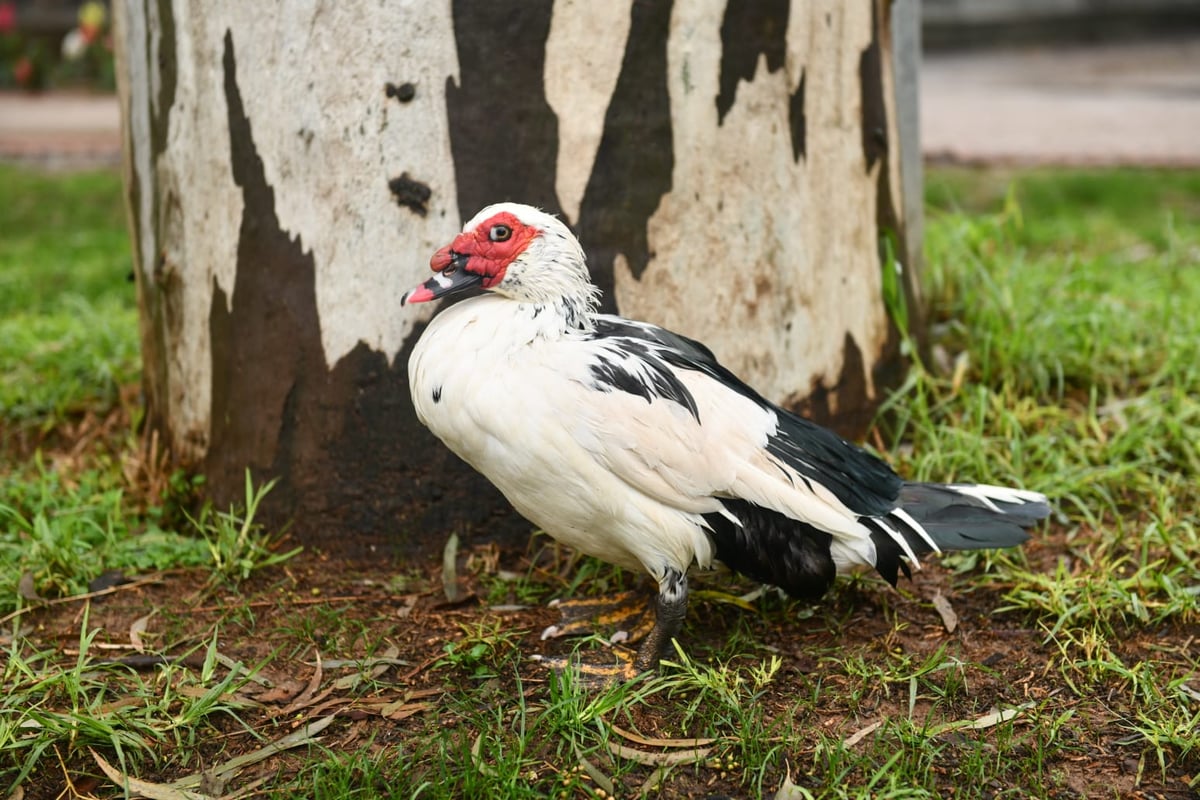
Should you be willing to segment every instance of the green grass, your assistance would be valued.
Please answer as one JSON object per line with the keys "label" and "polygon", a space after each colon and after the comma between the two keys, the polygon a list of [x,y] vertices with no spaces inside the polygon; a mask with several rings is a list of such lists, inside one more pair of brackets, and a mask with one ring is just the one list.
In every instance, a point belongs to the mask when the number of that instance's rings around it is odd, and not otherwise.
{"label": "green grass", "polygon": [[[415,568],[374,608],[354,594],[317,603],[300,574],[268,568],[284,558],[252,520],[262,489],[247,485],[245,510],[184,515],[175,507],[196,488],[179,475],[165,497],[139,494],[124,468],[139,444],[127,431],[110,447],[66,458],[54,441],[90,414],[109,414],[137,372],[137,335],[126,236],[113,175],[49,176],[0,167],[0,192],[16,199],[0,224],[0,431],[44,443],[43,454],[7,446],[0,469],[0,615],[11,615],[1,638],[7,657],[0,711],[0,785],[52,786],[56,774],[99,775],[87,747],[130,774],[196,789],[199,771],[223,763],[231,792],[250,782],[228,758],[289,735],[305,734],[286,758],[270,750],[254,791],[318,798],[700,796],[715,794],[793,798],[1114,797],[1121,786],[1183,797],[1200,787],[1200,522],[1200,172],[987,172],[934,170],[929,177],[925,296],[930,345],[879,419],[882,438],[896,467],[915,479],[984,481],[1027,486],[1052,495],[1056,517],[1023,550],[949,555],[934,572],[964,618],[960,635],[946,635],[920,582],[893,590],[870,577],[852,578],[816,607],[765,594],[748,606],[727,601],[743,587],[700,585],[682,645],[659,675],[640,683],[595,690],[567,678],[530,678],[531,621],[487,609],[584,590],[630,588],[632,577],[585,558],[553,580],[544,570],[498,571],[485,552],[465,576],[483,603],[400,616],[396,595],[430,596],[438,582]],[[66,643],[38,627],[46,601],[80,594],[105,569],[137,574],[196,564],[208,617],[169,602],[154,610],[165,626],[149,646],[164,662],[149,673],[96,658],[102,644],[128,635],[100,620],[111,608],[78,604]],[[254,699],[254,681],[309,679],[317,655],[363,663],[358,676],[329,668],[313,695],[330,690],[343,716],[314,741],[309,707],[284,715]],[[391,659],[393,641],[428,655],[379,672],[368,659]],[[318,559],[303,563],[326,579],[337,567]],[[451,619],[426,643],[425,625]],[[413,712],[384,719],[383,703]],[[97,793],[120,796],[109,781]]]}
{"label": "green grass", "polygon": [[0,433],[4,436],[0,477],[0,616],[14,610],[22,596],[16,586],[24,577],[26,594],[48,598],[85,592],[88,582],[107,570],[148,571],[174,566],[212,565],[219,578],[235,582],[287,555],[269,552],[270,541],[253,523],[254,509],[268,487],[247,487],[246,513],[202,508],[197,518],[180,527],[163,518],[172,502],[193,489],[182,475],[172,476],[164,496],[129,501],[124,467],[136,448],[131,431],[116,431],[118,453],[102,452],[79,459],[59,452],[52,461],[37,452],[22,460],[18,442],[80,423],[89,412],[103,417],[119,405],[121,389],[135,384],[140,371],[136,305],[119,176],[111,173],[51,174],[0,165],[0,191],[7,200],[0,221]]}
{"label": "green grass", "polygon": [[119,178],[111,173],[49,174],[0,165],[0,194],[6,199],[0,219],[0,619],[0,643],[5,651],[0,704],[0,785],[14,786],[93,746],[124,769],[163,763],[173,750],[187,759],[215,731],[214,720],[236,718],[245,701],[233,696],[251,674],[246,668],[221,664],[214,633],[203,642],[174,641],[163,644],[173,654],[148,674],[101,656],[103,627],[89,624],[89,605],[76,603],[82,612],[75,639],[64,646],[43,640],[26,623],[36,609],[88,593],[95,579],[112,572],[133,579],[171,568],[198,567],[209,573],[214,590],[235,585],[256,571],[289,558],[253,520],[254,510],[268,488],[247,485],[246,508],[218,512],[206,506],[189,520],[179,506],[194,494],[194,483],[181,473],[167,478],[160,493],[147,495],[142,486],[131,485],[129,471],[144,459],[128,418],[139,411],[119,406],[139,377],[137,315]]}
{"label": "green grass", "polygon": [[6,441],[15,427],[49,429],[80,410],[109,408],[117,401],[119,387],[134,382],[139,371],[136,306],[133,301],[132,267],[118,177],[109,173],[51,175],[0,165],[0,183],[5,199],[0,221],[0,434]]}
{"label": "green grass", "polygon": [[[1192,622],[1200,618],[1197,559],[1200,537],[1194,510],[1200,502],[1200,314],[1200,180],[1192,173],[1049,174],[1020,179],[993,214],[945,211],[931,219],[926,290],[943,359],[956,365],[942,374],[918,368],[891,402],[898,429],[897,462],[917,477],[1023,483],[1053,496],[1064,518],[1068,541],[1081,540],[1073,568],[1029,570],[1020,551],[994,555],[997,580],[1013,583],[1012,606],[1040,611],[1054,633],[1076,616],[1110,637],[1116,624]],[[951,179],[930,188],[933,195],[948,193]]]}

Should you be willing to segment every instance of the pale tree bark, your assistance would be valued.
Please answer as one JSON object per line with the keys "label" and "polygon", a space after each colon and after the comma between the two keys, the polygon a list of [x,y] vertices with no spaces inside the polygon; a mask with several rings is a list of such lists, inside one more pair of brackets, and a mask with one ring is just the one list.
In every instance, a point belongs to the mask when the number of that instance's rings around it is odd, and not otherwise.
{"label": "pale tree bark", "polygon": [[405,383],[405,359],[431,311],[399,308],[400,294],[427,274],[428,256],[482,206],[502,199],[530,203],[562,215],[579,233],[607,306],[705,340],[724,362],[769,396],[848,430],[860,429],[901,367],[898,332],[884,301],[883,239],[895,242],[910,321],[916,319],[914,267],[919,246],[920,178],[915,125],[915,44],[894,47],[915,30],[917,0],[816,0],[788,2],[523,0],[377,3],[364,0],[252,3],[227,0],[116,0],[115,5],[129,208],[142,317],[147,418],[178,463],[204,472],[218,504],[237,499],[247,467],[257,479],[278,478],[267,512],[293,520],[300,539],[357,553],[440,543],[444,531],[525,532],[499,496],[433,440],[415,420]]}

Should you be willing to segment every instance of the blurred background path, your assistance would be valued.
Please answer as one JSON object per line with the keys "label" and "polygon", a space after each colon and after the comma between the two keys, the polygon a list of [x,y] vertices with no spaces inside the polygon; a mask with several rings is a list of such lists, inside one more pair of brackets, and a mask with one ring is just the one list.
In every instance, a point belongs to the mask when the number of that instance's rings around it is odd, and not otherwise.
{"label": "blurred background path", "polygon": [[[981,164],[1131,165],[1200,167],[1200,32],[1170,38],[1091,44],[1052,44],[932,51],[924,56],[920,90],[923,152],[930,161]],[[0,159],[40,162],[50,166],[116,165],[120,159],[119,116],[115,97],[109,95],[0,93]]]}
{"label": "blurred background path", "polygon": [[926,53],[921,78],[922,148],[928,160],[1016,164],[1200,166],[1200,34],[1187,38],[1086,45],[1080,44]]}

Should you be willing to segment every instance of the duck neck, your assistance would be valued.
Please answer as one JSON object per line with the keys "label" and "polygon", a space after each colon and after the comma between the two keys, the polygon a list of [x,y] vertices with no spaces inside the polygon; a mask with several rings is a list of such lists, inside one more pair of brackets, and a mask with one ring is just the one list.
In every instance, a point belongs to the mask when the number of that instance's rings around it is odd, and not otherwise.
{"label": "duck neck", "polygon": [[535,338],[556,339],[589,333],[595,329],[595,303],[589,298],[585,301],[564,297],[560,297],[553,300],[539,302],[525,301],[518,303],[519,315],[527,322]]}

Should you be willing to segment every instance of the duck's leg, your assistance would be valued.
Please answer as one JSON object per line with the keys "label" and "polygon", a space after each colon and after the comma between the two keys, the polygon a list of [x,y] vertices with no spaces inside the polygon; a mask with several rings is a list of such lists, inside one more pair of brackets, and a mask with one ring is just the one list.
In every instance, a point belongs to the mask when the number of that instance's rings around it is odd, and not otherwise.
{"label": "duck's leg", "polygon": [[659,583],[659,592],[655,600],[655,621],[636,652],[627,648],[618,646],[605,653],[598,653],[576,659],[564,657],[535,655],[534,660],[551,669],[560,670],[570,669],[577,673],[581,682],[590,685],[602,685],[620,681],[630,681],[642,674],[656,669],[665,649],[680,630],[686,613],[688,591],[686,574],[669,569]]}
{"label": "duck's leg", "polygon": [[642,642],[637,654],[634,665],[639,673],[657,669],[660,659],[672,640],[680,632],[686,615],[688,595],[688,583],[686,573],[669,568],[659,583],[659,593],[655,600],[655,623]]}

